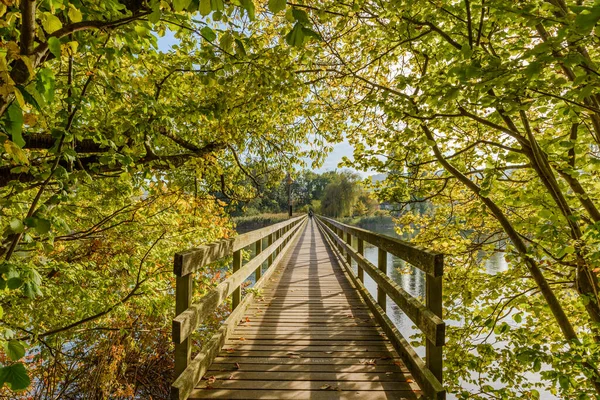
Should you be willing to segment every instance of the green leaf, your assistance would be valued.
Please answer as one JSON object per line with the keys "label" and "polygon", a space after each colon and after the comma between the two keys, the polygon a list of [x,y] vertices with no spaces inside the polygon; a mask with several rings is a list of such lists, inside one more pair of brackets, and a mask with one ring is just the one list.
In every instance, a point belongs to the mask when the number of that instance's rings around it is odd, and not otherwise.
{"label": "green leaf", "polygon": [[278,13],[278,12],[283,10],[286,8],[287,2],[286,0],[269,0],[268,7],[269,10],[273,13]]}
{"label": "green leaf", "polygon": [[185,10],[189,5],[191,1],[192,0],[173,0],[173,6],[175,10],[179,12]]}
{"label": "green leaf", "polygon": [[318,41],[322,41],[322,37],[316,32],[311,29],[306,27],[302,27],[302,31],[305,37],[311,37],[317,39]]}
{"label": "green leaf", "polygon": [[252,0],[241,0],[241,5],[246,11],[250,20],[254,20],[255,18],[255,6]]}
{"label": "green leaf", "polygon": [[56,58],[60,58],[61,56],[61,43],[59,39],[55,37],[50,37],[48,40],[48,47],[50,51]]}
{"label": "green leaf", "polygon": [[578,31],[588,33],[593,29],[596,24],[600,19],[600,4],[590,8],[586,8],[578,14],[575,20],[575,25]]}
{"label": "green leaf", "polygon": [[292,15],[295,20],[296,21],[304,25],[309,25],[311,24],[307,13],[303,10],[298,9],[293,7],[292,11]]}
{"label": "green leaf", "polygon": [[51,224],[48,220],[40,218],[36,219],[35,227],[36,231],[40,234],[45,234],[49,232],[51,228]]}
{"label": "green leaf", "polygon": [[41,108],[38,102],[33,95],[26,90],[22,85],[16,85],[16,86],[21,93],[25,101],[29,104],[33,106],[37,111],[41,111]]}
{"label": "green leaf", "polygon": [[299,47],[303,45],[304,41],[304,35],[302,31],[302,26],[299,22],[294,25],[294,26],[292,30],[287,34],[285,38],[287,43],[292,46]]}
{"label": "green leaf", "polygon": [[15,340],[9,340],[4,346],[4,350],[11,360],[16,361],[22,358],[25,354],[25,348],[19,341]]}
{"label": "green leaf", "polygon": [[211,5],[211,0],[200,0],[199,9],[199,11],[202,16],[206,16],[210,14],[212,10]]}
{"label": "green leaf", "polygon": [[9,279],[8,278],[7,285],[8,289],[13,290],[17,289],[22,286],[23,282],[24,281],[20,278],[18,277],[14,277]]}
{"label": "green leaf", "polygon": [[21,362],[10,366],[0,368],[0,387],[5,384],[13,390],[17,391],[26,389],[31,383],[30,379],[24,366]]}
{"label": "green leaf", "polygon": [[8,123],[6,124],[6,128],[7,132],[11,134],[12,140],[16,145],[22,148],[26,144],[22,136],[23,123],[24,123],[22,110],[16,102],[13,102],[9,107],[7,111]]}
{"label": "green leaf", "polygon": [[10,227],[13,233],[21,233],[23,232],[25,228],[23,223],[21,220],[17,219],[13,219],[10,223]]}
{"label": "green leaf", "polygon": [[82,15],[81,11],[74,7],[73,4],[69,4],[69,7],[68,16],[71,21],[75,23],[83,21],[82,20]]}
{"label": "green leaf", "polygon": [[217,35],[216,34],[210,27],[206,26],[200,30],[200,31],[203,37],[207,40],[211,42],[212,42],[216,39]]}
{"label": "green leaf", "polygon": [[57,16],[49,12],[44,12],[44,17],[42,20],[42,25],[45,31],[50,34],[62,28],[62,23]]}
{"label": "green leaf", "polygon": [[558,379],[560,387],[565,390],[569,389],[570,385],[570,381],[568,376],[566,375],[561,375],[563,374],[559,375]]}
{"label": "green leaf", "polygon": [[227,53],[231,53],[233,49],[233,37],[230,32],[227,32],[221,36],[219,43],[220,47]]}
{"label": "green leaf", "polygon": [[242,57],[244,57],[246,56],[246,52],[242,41],[238,39],[235,39],[236,50],[236,54]]}
{"label": "green leaf", "polygon": [[225,9],[224,3],[223,0],[211,0],[211,9],[215,11],[224,11]]}

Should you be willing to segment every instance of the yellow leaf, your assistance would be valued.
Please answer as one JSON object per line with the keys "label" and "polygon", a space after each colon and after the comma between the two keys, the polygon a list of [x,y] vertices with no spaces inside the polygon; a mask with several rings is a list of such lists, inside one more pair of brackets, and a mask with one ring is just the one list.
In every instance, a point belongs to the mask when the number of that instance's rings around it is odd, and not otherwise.
{"label": "yellow leaf", "polygon": [[69,4],[69,8],[68,15],[70,20],[75,23],[77,22],[81,22],[82,20],[82,15],[81,11],[76,8],[71,4]]}
{"label": "yellow leaf", "polygon": [[62,24],[58,17],[49,12],[45,12],[43,15],[44,17],[42,23],[42,25],[45,31],[50,34],[62,28]]}
{"label": "yellow leaf", "polygon": [[21,109],[24,109],[26,104],[24,99],[20,91],[21,90],[15,90],[14,93],[16,99]]}
{"label": "yellow leaf", "polygon": [[15,162],[23,164],[29,164],[29,159],[28,161],[27,153],[10,140],[5,140],[4,145],[5,151],[12,157]]}

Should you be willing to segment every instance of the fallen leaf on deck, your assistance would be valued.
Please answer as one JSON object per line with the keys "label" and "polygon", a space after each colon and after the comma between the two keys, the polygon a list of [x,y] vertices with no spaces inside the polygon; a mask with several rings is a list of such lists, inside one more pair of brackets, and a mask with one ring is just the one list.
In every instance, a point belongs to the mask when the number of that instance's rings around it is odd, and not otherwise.
{"label": "fallen leaf on deck", "polygon": [[235,351],[235,349],[233,348],[228,348],[225,350],[229,353],[231,353]]}
{"label": "fallen leaf on deck", "polygon": [[239,363],[236,362],[235,365],[236,369],[240,370],[239,369],[241,368],[239,364]]}
{"label": "fallen leaf on deck", "polygon": [[329,354],[333,354],[333,351],[327,351],[323,353]]}
{"label": "fallen leaf on deck", "polygon": [[362,363],[366,365],[376,365],[376,360],[374,359],[370,359],[368,360],[363,360]]}
{"label": "fallen leaf on deck", "polygon": [[209,385],[214,383],[216,381],[216,377],[215,376],[211,376],[207,378],[207,381]]}
{"label": "fallen leaf on deck", "polygon": [[245,322],[250,322],[250,318],[246,316],[245,318]]}
{"label": "fallen leaf on deck", "polygon": [[237,340],[243,341],[247,340],[243,337],[241,337]]}
{"label": "fallen leaf on deck", "polygon": [[412,383],[415,382],[411,379],[407,379],[406,382],[408,383]]}
{"label": "fallen leaf on deck", "polygon": [[322,390],[327,390],[332,388],[331,385],[327,384],[323,385],[319,388]]}
{"label": "fallen leaf on deck", "polygon": [[234,379],[234,375],[232,373],[228,378],[228,380],[230,380]]}

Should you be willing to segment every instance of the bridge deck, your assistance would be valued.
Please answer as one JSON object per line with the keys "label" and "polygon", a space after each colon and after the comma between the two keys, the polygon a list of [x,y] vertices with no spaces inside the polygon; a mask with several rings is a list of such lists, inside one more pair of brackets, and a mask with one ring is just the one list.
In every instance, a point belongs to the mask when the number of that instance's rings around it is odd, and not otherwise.
{"label": "bridge deck", "polygon": [[262,298],[251,306],[190,398],[231,399],[414,399],[421,397],[421,392],[369,311],[322,237],[315,223],[311,221],[290,253],[265,287]]}

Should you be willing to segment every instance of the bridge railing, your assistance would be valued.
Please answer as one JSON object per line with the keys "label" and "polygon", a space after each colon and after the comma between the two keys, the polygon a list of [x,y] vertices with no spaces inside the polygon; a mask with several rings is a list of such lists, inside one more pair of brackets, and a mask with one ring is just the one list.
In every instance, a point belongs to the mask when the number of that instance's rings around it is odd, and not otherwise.
{"label": "bridge railing", "polygon": [[[218,241],[192,250],[176,253],[174,260],[174,272],[176,276],[176,315],[173,320],[172,339],[175,344],[175,380],[172,385],[171,392],[172,399],[187,399],[194,388],[218,354],[231,330],[240,319],[247,305],[251,303],[255,294],[249,293],[242,299],[241,286],[254,272],[256,280],[254,288],[260,288],[273,272],[286,253],[306,222],[305,215],[243,234],[231,239]],[[205,295],[197,302],[193,304],[193,273],[208,265],[233,255],[233,273],[226,279]],[[232,311],[220,328],[202,348],[192,361],[192,347],[191,334],[231,295]],[[255,256],[242,266],[242,251],[249,246],[254,246]],[[265,262],[268,266],[264,274],[262,266]],[[262,246],[266,240],[266,249]]]}
{"label": "bridge railing", "polygon": [[[442,351],[445,340],[445,324],[442,318],[442,291],[443,255],[416,247],[402,240],[344,224],[322,216],[317,216],[316,220],[331,246],[338,255],[364,299],[419,385],[425,391],[429,398],[438,399],[445,399],[445,391],[442,385],[443,356]],[[425,304],[408,293],[387,276],[387,252],[426,272],[426,295]],[[391,299],[414,323],[423,333],[426,338],[426,362],[422,360],[386,314],[387,296]],[[365,241],[378,248],[378,266],[374,265],[364,257],[364,245]],[[374,299],[364,285],[364,271],[377,283],[377,300]],[[351,266],[352,258],[357,262],[357,272],[355,276]],[[357,249],[352,247],[352,237],[357,237]]]}

